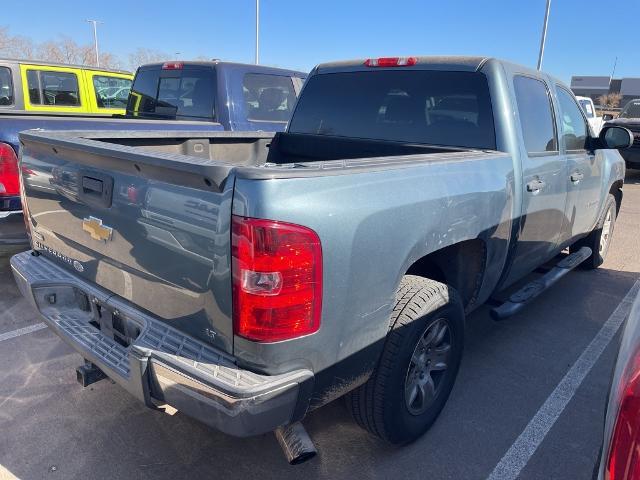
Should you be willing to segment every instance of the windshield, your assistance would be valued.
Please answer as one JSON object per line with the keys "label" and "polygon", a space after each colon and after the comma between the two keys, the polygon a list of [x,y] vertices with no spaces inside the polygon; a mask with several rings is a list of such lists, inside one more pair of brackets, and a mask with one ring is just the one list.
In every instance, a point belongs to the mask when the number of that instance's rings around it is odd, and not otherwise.
{"label": "windshield", "polygon": [[640,118],[640,100],[633,100],[627,104],[619,116],[621,118]]}
{"label": "windshield", "polygon": [[325,74],[315,75],[309,79],[291,121],[289,132],[294,133],[334,136],[483,149],[495,149],[495,137],[493,116],[487,80],[483,74],[474,72],[450,72],[403,69]]}

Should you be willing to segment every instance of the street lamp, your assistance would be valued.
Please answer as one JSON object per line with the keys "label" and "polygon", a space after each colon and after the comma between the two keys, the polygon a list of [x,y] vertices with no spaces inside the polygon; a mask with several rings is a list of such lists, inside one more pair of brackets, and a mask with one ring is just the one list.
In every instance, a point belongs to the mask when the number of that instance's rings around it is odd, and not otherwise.
{"label": "street lamp", "polygon": [[256,4],[255,25],[255,65],[259,64],[259,0],[256,0]]}
{"label": "street lamp", "polygon": [[546,8],[544,20],[541,40],[538,61],[537,66],[537,70],[541,70],[544,51],[546,39],[548,20],[550,10],[550,6],[551,0],[546,0]]}
{"label": "street lamp", "polygon": [[99,61],[99,51],[98,46],[97,29],[97,25],[98,23],[102,24],[103,22],[96,20],[85,20],[88,22],[92,24],[93,25],[94,41],[95,52],[96,62],[96,66],[98,67],[100,66]]}

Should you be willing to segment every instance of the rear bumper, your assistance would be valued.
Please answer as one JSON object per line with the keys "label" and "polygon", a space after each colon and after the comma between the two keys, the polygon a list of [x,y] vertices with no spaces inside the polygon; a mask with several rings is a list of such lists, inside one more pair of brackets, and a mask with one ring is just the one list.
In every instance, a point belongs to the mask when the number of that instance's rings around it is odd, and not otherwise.
{"label": "rear bumper", "polygon": [[[234,358],[199,341],[134,308],[111,294],[66,270],[41,255],[36,257],[30,252],[24,252],[12,257],[11,264],[15,279],[22,293],[39,311],[50,328],[81,355],[96,365],[113,380],[149,407],[167,404],[225,433],[236,436],[249,436],[271,431],[278,427],[300,419],[308,405],[309,385],[313,378],[312,371],[299,370],[276,376],[261,375],[238,367]],[[139,334],[127,348],[89,323],[96,315],[96,305],[113,312],[139,329]]]}
{"label": "rear bumper", "polygon": [[0,211],[0,247],[5,246],[27,246],[29,243],[23,218],[23,212],[20,210],[16,211]]}

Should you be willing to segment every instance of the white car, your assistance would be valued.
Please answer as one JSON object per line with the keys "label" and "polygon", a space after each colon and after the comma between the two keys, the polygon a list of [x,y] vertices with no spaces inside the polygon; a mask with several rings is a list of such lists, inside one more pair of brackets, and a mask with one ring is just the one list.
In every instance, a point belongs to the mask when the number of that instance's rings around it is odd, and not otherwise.
{"label": "white car", "polygon": [[602,128],[604,122],[602,117],[597,117],[595,107],[592,99],[588,97],[576,96],[577,101],[581,106],[593,131],[594,135],[597,136]]}

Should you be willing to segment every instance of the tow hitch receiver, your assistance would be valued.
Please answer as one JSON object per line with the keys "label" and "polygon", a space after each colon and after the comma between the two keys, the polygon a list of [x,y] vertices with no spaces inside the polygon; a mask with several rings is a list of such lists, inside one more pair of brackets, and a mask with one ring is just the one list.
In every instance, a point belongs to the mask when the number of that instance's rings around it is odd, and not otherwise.
{"label": "tow hitch receiver", "polygon": [[87,387],[92,384],[104,379],[107,378],[106,374],[94,364],[90,362],[85,360],[85,364],[76,368],[77,380],[83,387]]}

